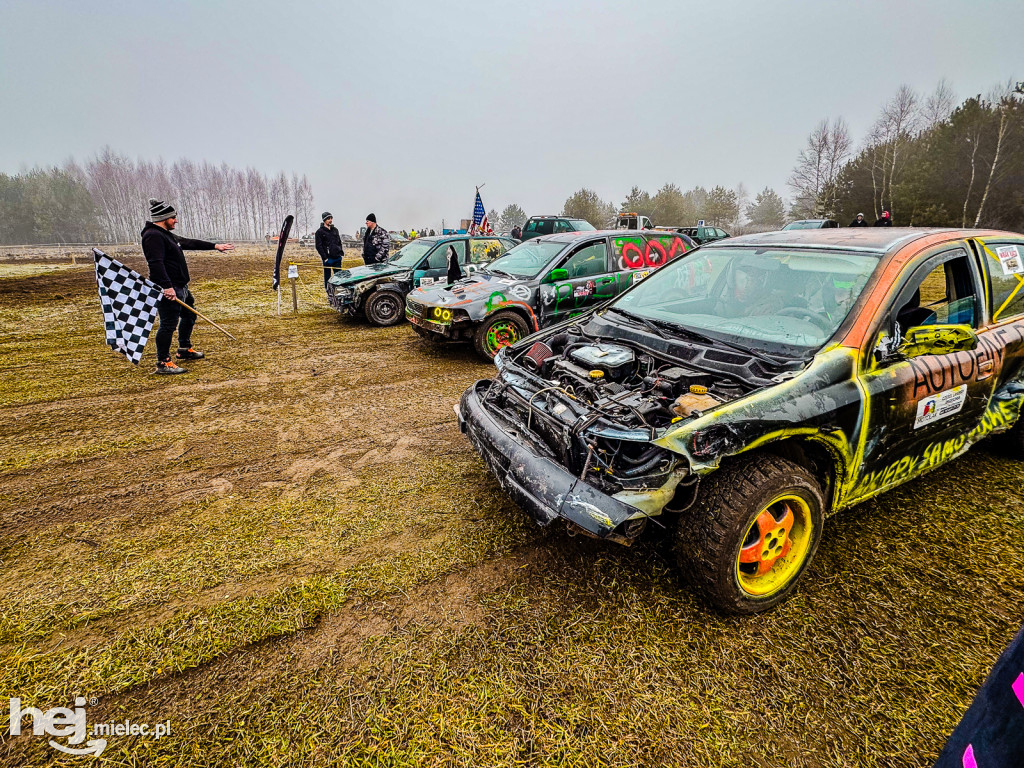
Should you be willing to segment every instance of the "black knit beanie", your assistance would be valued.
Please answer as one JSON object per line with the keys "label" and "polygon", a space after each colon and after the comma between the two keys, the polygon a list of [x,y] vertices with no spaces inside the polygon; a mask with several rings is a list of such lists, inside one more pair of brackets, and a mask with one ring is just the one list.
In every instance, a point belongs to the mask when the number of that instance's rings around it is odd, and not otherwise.
{"label": "black knit beanie", "polygon": [[150,217],[153,222],[160,222],[176,216],[176,212],[174,207],[154,198],[149,198]]}
{"label": "black knit beanie", "polygon": [[326,222],[325,221],[330,218],[333,218],[333,214],[329,212],[326,211],[322,213],[322,222]]}
{"label": "black knit beanie", "polygon": [[376,223],[377,221],[375,214],[371,213],[369,213],[366,217],[366,221],[370,221]]}

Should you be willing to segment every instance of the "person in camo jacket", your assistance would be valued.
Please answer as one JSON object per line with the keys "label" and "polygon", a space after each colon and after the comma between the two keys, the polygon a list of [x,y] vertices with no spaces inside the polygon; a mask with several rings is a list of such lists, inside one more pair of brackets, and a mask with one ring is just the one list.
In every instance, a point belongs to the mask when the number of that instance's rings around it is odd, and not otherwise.
{"label": "person in camo jacket", "polygon": [[188,286],[190,278],[183,250],[209,250],[228,251],[235,247],[230,243],[217,244],[210,242],[177,237],[172,232],[178,222],[175,208],[163,201],[149,198],[151,221],[146,223],[141,234],[142,249],[149,266],[150,280],[162,288],[162,297],[157,306],[160,322],[156,335],[157,357],[156,373],[162,375],[187,373],[186,369],[177,366],[171,359],[170,349],[174,331],[178,331],[178,347],[176,357],[180,360],[198,360],[206,356],[192,347],[191,334],[195,323],[196,315],[175,302],[176,298],[191,307],[196,303]]}
{"label": "person in camo jacket", "polygon": [[366,216],[366,231],[363,238],[363,259],[365,265],[387,262],[390,248],[390,239],[388,233],[381,227],[377,225],[375,214],[371,213]]}

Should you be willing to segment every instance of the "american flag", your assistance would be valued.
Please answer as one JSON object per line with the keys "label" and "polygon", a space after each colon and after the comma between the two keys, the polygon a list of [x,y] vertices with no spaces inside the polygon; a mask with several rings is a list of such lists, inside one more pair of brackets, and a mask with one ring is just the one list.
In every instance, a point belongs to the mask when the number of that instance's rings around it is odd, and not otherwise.
{"label": "american flag", "polygon": [[478,189],[477,188],[473,216],[473,220],[469,234],[473,235],[479,232],[486,233],[488,228],[488,221],[485,209]]}

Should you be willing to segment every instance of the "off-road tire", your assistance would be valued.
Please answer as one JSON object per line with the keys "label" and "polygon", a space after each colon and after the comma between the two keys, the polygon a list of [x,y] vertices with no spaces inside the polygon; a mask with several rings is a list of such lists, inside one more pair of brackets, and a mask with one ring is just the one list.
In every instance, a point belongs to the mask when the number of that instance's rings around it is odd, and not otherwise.
{"label": "off-road tire", "polygon": [[488,317],[476,330],[474,336],[474,346],[478,354],[491,361],[497,353],[498,349],[494,347],[493,339],[488,338],[492,331],[503,328],[509,330],[511,335],[516,337],[508,343],[513,343],[523,338],[530,333],[527,323],[519,314],[509,311],[499,311]]}
{"label": "off-road tire", "polygon": [[[697,502],[682,515],[674,532],[673,553],[684,576],[713,607],[726,613],[751,614],[772,608],[792,594],[816,551],[823,529],[825,501],[819,482],[808,470],[786,459],[768,454],[761,454],[750,458],[728,463],[702,480]],[[790,498],[810,524],[803,547],[794,547],[794,560],[779,559],[780,569],[787,577],[768,594],[754,595],[741,585],[739,560],[744,537],[752,532],[758,517],[775,499]]]}
{"label": "off-road tire", "polygon": [[1006,443],[1009,455],[1019,459],[1024,460],[1024,409],[1018,418],[1017,422],[1006,435]]}
{"label": "off-road tire", "polygon": [[384,290],[376,290],[366,301],[364,312],[369,322],[374,326],[383,327],[396,325],[405,319],[405,304],[402,295],[396,291]]}

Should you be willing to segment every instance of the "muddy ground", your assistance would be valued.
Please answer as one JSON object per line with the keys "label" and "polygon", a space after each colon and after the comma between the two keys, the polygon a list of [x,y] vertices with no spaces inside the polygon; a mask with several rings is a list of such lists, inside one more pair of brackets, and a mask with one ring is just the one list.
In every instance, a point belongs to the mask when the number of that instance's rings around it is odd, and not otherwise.
{"label": "muddy ground", "polygon": [[[99,762],[114,765],[517,765],[928,766],[1024,615],[1024,464],[986,445],[932,474],[829,521],[819,552],[798,595],[777,610],[751,619],[725,618],[707,609],[680,583],[656,537],[629,550],[535,527],[503,494],[457,429],[452,409],[463,389],[492,371],[463,346],[429,347],[403,325],[383,330],[340,318],[325,308],[316,270],[303,267],[299,315],[280,314],[269,286],[271,251],[252,247],[229,255],[194,254],[189,258],[198,305],[239,338],[235,343],[200,323],[194,341],[210,355],[181,377],[153,377],[154,352],[136,369],[105,347],[92,269],[48,252],[6,253],[0,263],[0,596],[0,702],[14,696],[45,710],[86,696],[88,722],[170,723],[168,737],[112,736]],[[6,705],[0,707],[0,765],[81,765],[35,736],[8,737]],[[127,248],[124,261],[143,269],[140,253]]]}

